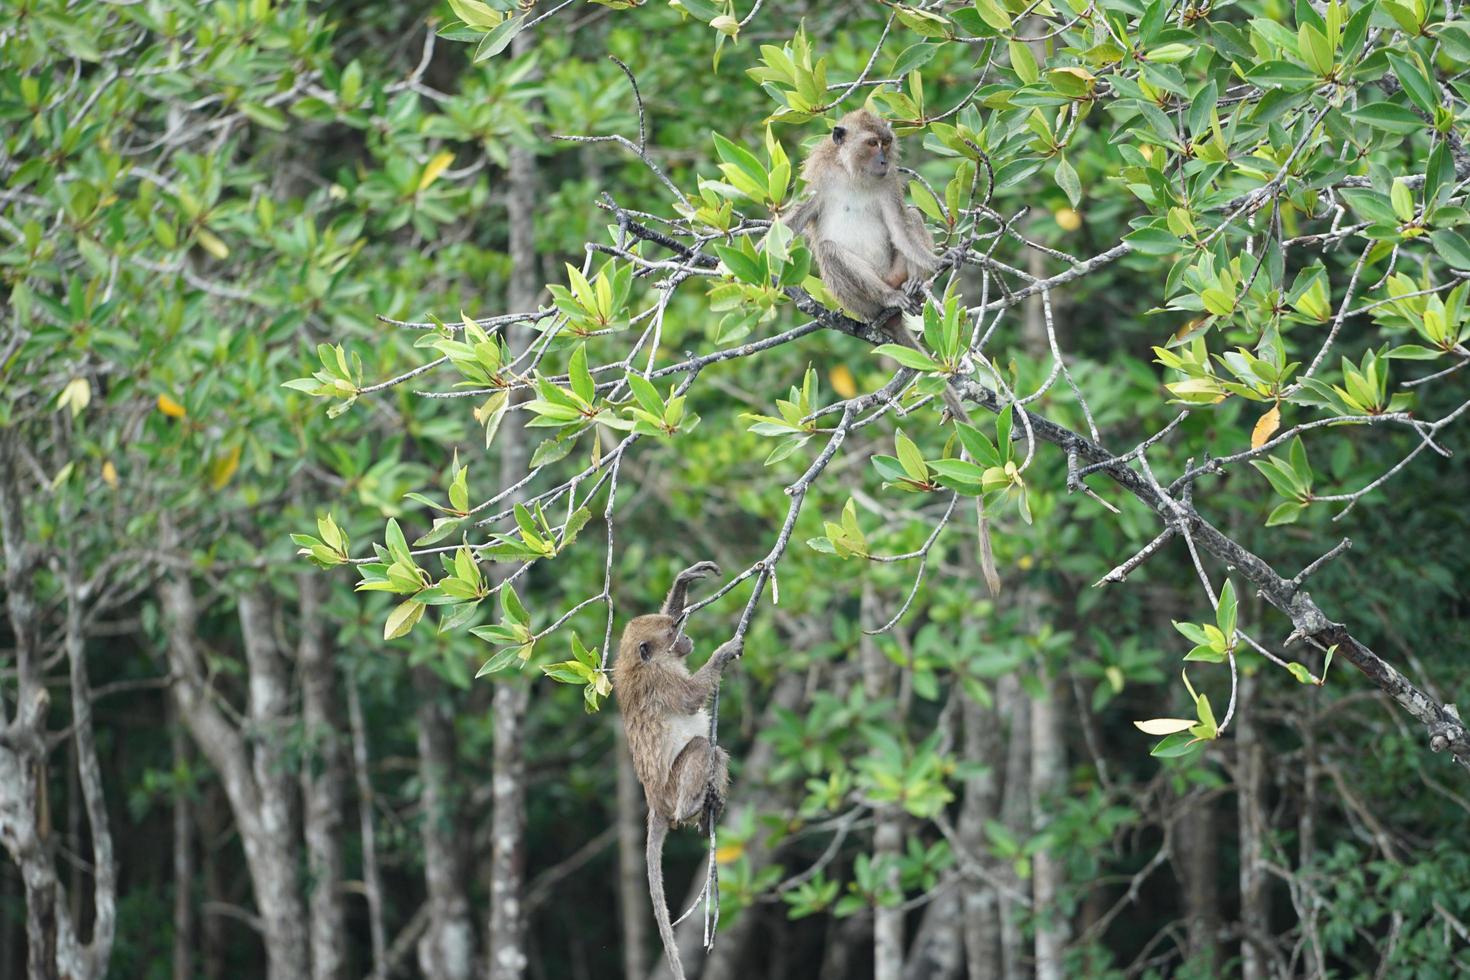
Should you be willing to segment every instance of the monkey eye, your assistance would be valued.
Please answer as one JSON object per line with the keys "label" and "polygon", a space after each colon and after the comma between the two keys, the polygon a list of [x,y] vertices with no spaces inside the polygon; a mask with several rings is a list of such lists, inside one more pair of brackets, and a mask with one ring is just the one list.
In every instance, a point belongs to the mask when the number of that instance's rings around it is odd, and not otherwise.
{"label": "monkey eye", "polygon": [[877,146],[879,142],[877,138],[871,138],[867,141],[869,146]]}
{"label": "monkey eye", "polygon": [[649,659],[651,654],[650,644],[646,641],[644,641],[639,644],[638,650],[641,659],[645,661]]}

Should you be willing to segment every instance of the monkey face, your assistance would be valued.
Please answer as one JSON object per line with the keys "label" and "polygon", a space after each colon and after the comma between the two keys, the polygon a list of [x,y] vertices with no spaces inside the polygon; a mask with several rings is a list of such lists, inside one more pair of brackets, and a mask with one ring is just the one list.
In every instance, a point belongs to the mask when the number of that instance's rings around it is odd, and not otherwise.
{"label": "monkey face", "polygon": [[680,632],[677,621],[673,617],[656,614],[639,617],[630,623],[624,635],[623,648],[635,656],[638,662],[647,663],[662,656],[687,657],[692,651],[692,640]]}
{"label": "monkey face", "polygon": [[893,151],[894,139],[890,130],[865,128],[854,130],[840,126],[834,129],[833,138],[842,147],[847,169],[854,177],[878,180],[886,178],[896,161],[896,155]]}

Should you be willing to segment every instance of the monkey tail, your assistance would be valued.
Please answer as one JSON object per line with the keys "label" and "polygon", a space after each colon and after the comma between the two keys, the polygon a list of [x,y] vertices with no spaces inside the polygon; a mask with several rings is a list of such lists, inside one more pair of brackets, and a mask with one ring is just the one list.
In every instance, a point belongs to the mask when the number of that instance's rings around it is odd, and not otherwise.
{"label": "monkey tail", "polygon": [[655,919],[667,960],[674,980],[686,980],[675,939],[665,895],[662,868],[662,851],[668,828],[668,822],[660,816],[650,807],[648,817],[646,860],[649,889]]}

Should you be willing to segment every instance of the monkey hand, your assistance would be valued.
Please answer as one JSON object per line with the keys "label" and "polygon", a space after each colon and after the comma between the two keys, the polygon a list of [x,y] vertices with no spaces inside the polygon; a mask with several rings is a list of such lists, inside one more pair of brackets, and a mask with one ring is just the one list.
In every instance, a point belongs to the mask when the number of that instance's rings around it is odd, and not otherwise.
{"label": "monkey hand", "polygon": [[720,567],[714,561],[702,561],[684,570],[678,575],[677,580],[684,582],[692,582],[720,574]]}
{"label": "monkey hand", "polygon": [[922,308],[922,300],[909,295],[904,289],[892,289],[886,296],[884,300],[884,307],[873,322],[881,326],[887,323],[897,314],[917,314]]}
{"label": "monkey hand", "polygon": [[906,300],[914,305],[913,310],[906,307],[904,311],[917,314],[921,309],[927,294],[926,286],[923,279],[917,276],[911,278],[905,283],[903,290]]}
{"label": "monkey hand", "polygon": [[721,669],[728,665],[731,661],[742,656],[744,639],[740,637],[726,642],[716,650],[713,658]]}

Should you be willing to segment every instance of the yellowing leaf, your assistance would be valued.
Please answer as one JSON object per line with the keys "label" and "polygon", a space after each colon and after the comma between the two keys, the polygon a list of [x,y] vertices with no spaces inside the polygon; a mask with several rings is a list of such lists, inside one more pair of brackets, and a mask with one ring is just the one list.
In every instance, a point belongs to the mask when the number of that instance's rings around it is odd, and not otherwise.
{"label": "yellowing leaf", "polygon": [[243,446],[238,443],[224,455],[215,459],[210,468],[210,484],[212,489],[219,490],[226,486],[238,469]]}
{"label": "yellowing leaf", "polygon": [[184,418],[187,413],[185,407],[175,400],[166,394],[160,394],[157,399],[157,408],[166,415],[172,418]]}
{"label": "yellowing leaf", "polygon": [[835,392],[844,398],[853,398],[857,393],[857,387],[853,376],[847,365],[839,364],[831,368],[828,375],[829,382]]}
{"label": "yellowing leaf", "polygon": [[422,616],[425,608],[424,604],[410,599],[397,606],[388,616],[384,628],[384,640],[390,640],[407,634]]}
{"label": "yellowing leaf", "polygon": [[58,411],[69,408],[74,418],[89,404],[91,396],[90,382],[85,378],[78,377],[70,380],[64,387],[57,399],[56,407]]}
{"label": "yellowing leaf", "polygon": [[717,847],[715,856],[717,863],[723,865],[730,864],[737,860],[743,855],[744,847],[742,843],[737,842]]}
{"label": "yellowing leaf", "polygon": [[1196,719],[1159,718],[1142,721],[1134,721],[1134,725],[1141,731],[1148,735],[1163,736],[1185,731],[1197,724]]}
{"label": "yellowing leaf", "polygon": [[101,475],[105,483],[110,487],[116,487],[119,481],[117,471],[114,463],[110,460],[105,460],[101,469]]}
{"label": "yellowing leaf", "polygon": [[1251,449],[1258,449],[1271,438],[1278,430],[1280,426],[1280,410],[1278,404],[1260,417],[1253,428],[1251,436]]}
{"label": "yellowing leaf", "polygon": [[206,251],[216,258],[223,260],[229,256],[229,248],[220,238],[206,228],[200,228],[197,233],[198,244]]}
{"label": "yellowing leaf", "polygon": [[417,191],[422,192],[432,185],[454,161],[454,154],[450,151],[442,151],[434,156],[425,166],[417,187]]}

